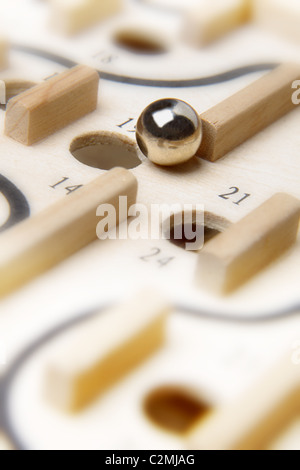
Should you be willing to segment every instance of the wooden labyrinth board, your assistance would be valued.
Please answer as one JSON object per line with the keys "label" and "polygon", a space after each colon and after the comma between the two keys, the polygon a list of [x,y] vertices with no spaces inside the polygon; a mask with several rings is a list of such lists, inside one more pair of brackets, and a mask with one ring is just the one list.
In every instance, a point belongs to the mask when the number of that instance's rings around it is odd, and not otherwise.
{"label": "wooden labyrinth board", "polygon": [[[20,449],[135,449],[260,448],[299,448],[300,302],[300,239],[281,256],[236,290],[225,296],[207,290],[204,283],[195,281],[199,253],[187,251],[166,239],[99,240],[95,240],[71,256],[2,297],[0,303],[0,429],[4,443]],[[0,32],[10,42],[9,63],[0,73],[3,102],[32,85],[43,83],[79,64],[97,69],[100,77],[97,109],[28,147],[5,134],[5,103],[0,108],[1,135],[0,140],[0,258],[4,260],[10,236],[18,225],[27,224],[56,204],[63,205],[100,176],[115,166],[126,168],[138,181],[137,201],[150,209],[155,204],[202,204],[207,236],[222,232],[241,220],[278,192],[300,199],[300,105],[214,162],[197,157],[177,167],[160,167],[153,164],[140,152],[135,139],[135,127],[142,110],[153,101],[168,97],[187,101],[200,115],[247,87],[283,63],[300,63],[299,38],[276,34],[258,22],[248,21],[205,47],[189,43],[183,34],[186,11],[198,2],[172,2],[165,0],[126,0],[116,14],[72,37],[66,36],[50,25],[51,1],[15,0],[0,5]],[[166,322],[165,338],[161,346],[124,374],[87,407],[74,415],[55,407],[45,392],[45,374],[60,345],[75,328],[80,330],[96,311],[101,315],[107,307],[121,305],[146,287],[162,294],[171,310]],[[273,431],[282,429],[290,415],[294,418],[290,429],[274,443],[267,442]],[[116,324],[109,332],[113,342],[124,326]],[[280,204],[272,209],[278,216],[285,210]],[[0,284],[5,285],[7,271],[2,270]],[[20,250],[24,241],[21,234],[15,249]],[[81,229],[80,225],[70,226],[72,235]],[[252,123],[244,119],[244,133]],[[36,224],[35,234],[45,226]],[[70,337],[70,355],[75,346]],[[124,338],[119,335],[118,344],[123,345]],[[290,96],[296,92],[290,83]],[[86,354],[84,341],[80,353]],[[143,354],[138,346],[135,355]]]}

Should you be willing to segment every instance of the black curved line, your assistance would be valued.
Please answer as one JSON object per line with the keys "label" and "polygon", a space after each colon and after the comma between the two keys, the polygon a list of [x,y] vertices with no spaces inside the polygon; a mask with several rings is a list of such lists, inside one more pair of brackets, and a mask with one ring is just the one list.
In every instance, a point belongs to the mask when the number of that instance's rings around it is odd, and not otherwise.
{"label": "black curved line", "polygon": [[232,315],[225,313],[220,310],[208,311],[210,310],[203,310],[178,304],[176,306],[176,310],[184,312],[191,315],[198,316],[208,319],[220,321],[221,320],[228,322],[246,324],[252,324],[265,323],[276,320],[280,320],[295,316],[299,314],[300,310],[300,301],[298,301],[293,304],[281,309],[269,311],[261,312],[259,313],[255,312],[252,316],[250,313],[244,316],[240,316]]}
{"label": "black curved line", "polygon": [[[0,381],[0,426],[16,449],[23,450],[27,449],[26,443],[21,439],[11,420],[9,410],[9,399],[10,391],[17,376],[23,366],[31,357],[34,353],[50,341],[70,328],[77,325],[102,312],[111,305],[106,305],[99,309],[88,312],[77,316],[69,320],[47,332],[19,354],[12,365]],[[251,315],[241,318],[227,315],[223,317],[222,312],[214,313],[207,311],[203,311],[179,305],[174,306],[174,309],[188,314],[195,315],[217,321],[245,323],[251,324],[256,323],[268,322],[275,319],[287,318],[287,316],[292,316],[299,313],[300,309],[300,302],[292,305],[285,309],[279,310],[275,312],[264,313],[258,317],[251,317]]]}
{"label": "black curved line", "polygon": [[11,421],[9,410],[9,393],[15,379],[25,363],[30,359],[32,355],[44,345],[60,334],[72,327],[90,318],[96,314],[98,315],[104,308],[104,307],[100,310],[87,312],[86,314],[82,314],[73,318],[54,328],[46,333],[23,350],[17,357],[10,368],[0,380],[0,428],[3,430],[15,449],[20,450],[26,450],[27,446],[19,436]]}
{"label": "black curved line", "polygon": [[[211,76],[184,80],[156,80],[139,78],[105,72],[98,70],[99,74],[102,79],[114,82],[139,86],[143,86],[163,88],[187,88],[213,85],[229,81],[253,73],[273,70],[273,69],[279,65],[278,63],[261,63],[237,68],[230,71]],[[76,62],[52,53],[35,48],[19,45],[14,45],[13,49],[17,51],[34,55],[57,63],[68,68],[78,65]]]}
{"label": "black curved line", "polygon": [[36,48],[32,47],[19,45],[16,44],[11,46],[11,49],[20,52],[36,56],[54,62],[63,66],[67,68],[71,68],[77,65],[78,65],[78,63],[61,56]]}
{"label": "black curved line", "polygon": [[10,208],[10,215],[7,221],[0,228],[0,232],[2,232],[25,219],[30,216],[30,209],[29,204],[27,200],[21,191],[9,180],[2,175],[0,175],[0,191],[7,200],[9,204]]}
{"label": "black curved line", "polygon": [[274,63],[267,64],[259,64],[241,67],[230,71],[211,76],[193,79],[177,80],[153,80],[115,75],[98,71],[102,79],[128,84],[143,86],[148,86],[164,88],[186,88],[206,86],[222,83],[256,72],[267,71],[272,70],[279,65]]}

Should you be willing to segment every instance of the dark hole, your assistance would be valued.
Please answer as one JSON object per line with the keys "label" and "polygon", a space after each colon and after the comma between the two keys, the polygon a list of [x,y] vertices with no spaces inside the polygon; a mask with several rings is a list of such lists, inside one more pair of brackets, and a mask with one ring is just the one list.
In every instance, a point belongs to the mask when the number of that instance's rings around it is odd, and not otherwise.
{"label": "dark hole", "polygon": [[[163,223],[163,227],[168,227],[166,230],[163,228],[164,233],[171,243],[180,248],[187,249],[187,244],[195,243],[197,240],[197,234],[201,234],[201,230],[202,228],[204,237],[203,242],[205,244],[224,231],[231,225],[229,221],[224,218],[209,212],[204,212],[204,226],[199,224],[199,220],[197,221],[196,214],[192,214],[192,218],[190,223],[186,222],[181,224],[181,221],[177,219],[177,225],[174,215],[171,216],[170,220]],[[188,239],[185,234],[189,235],[195,233],[195,237]],[[185,220],[185,215],[182,213],[182,220]],[[194,250],[199,251],[201,248]]]}
{"label": "dark hole", "polygon": [[104,170],[109,170],[115,167],[122,167],[126,169],[131,169],[136,167],[142,163],[137,154],[137,148],[133,143],[121,135],[107,133],[101,133],[97,134],[93,133],[79,137],[72,142],[70,149],[70,151],[75,158],[80,162],[91,167],[98,168]]}
{"label": "dark hole", "polygon": [[141,31],[123,31],[115,35],[114,40],[115,44],[120,47],[129,51],[136,54],[161,54],[166,52],[166,48],[155,39],[150,33],[146,34]]}
{"label": "dark hole", "polygon": [[187,392],[175,387],[163,387],[152,392],[145,401],[144,406],[145,413],[152,422],[161,427],[169,431],[182,434],[187,432],[197,421],[205,416],[211,409],[209,405],[197,399]]}
{"label": "dark hole", "polygon": [[[196,241],[196,236],[192,239],[187,239],[184,233],[183,226],[181,231],[182,233],[182,238],[178,239],[179,238],[175,238],[176,228],[177,227],[173,226],[170,231],[170,237],[169,241],[173,244],[180,248],[185,249],[187,243],[195,243]],[[204,226],[204,244],[206,243],[220,233],[221,233],[219,230]],[[192,230],[195,234],[196,233],[196,229],[199,228],[195,223],[193,224],[185,224],[185,228],[189,231],[191,231]]]}
{"label": "dark hole", "polygon": [[221,233],[219,230],[215,229],[205,226],[204,229],[204,243],[208,242],[210,240],[216,236],[217,235]]}

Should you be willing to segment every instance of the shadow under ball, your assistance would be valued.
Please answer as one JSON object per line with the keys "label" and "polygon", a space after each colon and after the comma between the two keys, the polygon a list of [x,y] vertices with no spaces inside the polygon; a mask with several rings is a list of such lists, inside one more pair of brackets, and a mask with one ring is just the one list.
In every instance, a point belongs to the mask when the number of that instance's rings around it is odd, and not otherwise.
{"label": "shadow under ball", "polygon": [[136,131],[136,139],[139,147],[143,154],[147,157],[154,163],[164,166],[171,166],[186,162],[195,155],[201,143],[202,137],[202,123],[196,111],[186,102],[176,99],[162,99],[152,103],[143,111],[138,120]]}

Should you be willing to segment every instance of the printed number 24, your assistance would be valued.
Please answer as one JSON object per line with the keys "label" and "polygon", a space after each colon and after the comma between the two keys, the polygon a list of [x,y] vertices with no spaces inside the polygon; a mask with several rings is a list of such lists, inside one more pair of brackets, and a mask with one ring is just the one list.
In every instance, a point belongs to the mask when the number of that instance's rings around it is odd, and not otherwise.
{"label": "printed number 24", "polygon": [[157,248],[152,248],[150,254],[141,257],[139,258],[145,262],[148,262],[152,260],[154,258],[160,266],[161,267],[168,265],[173,259],[174,261],[174,257],[162,258],[157,259],[161,254],[161,249]]}

